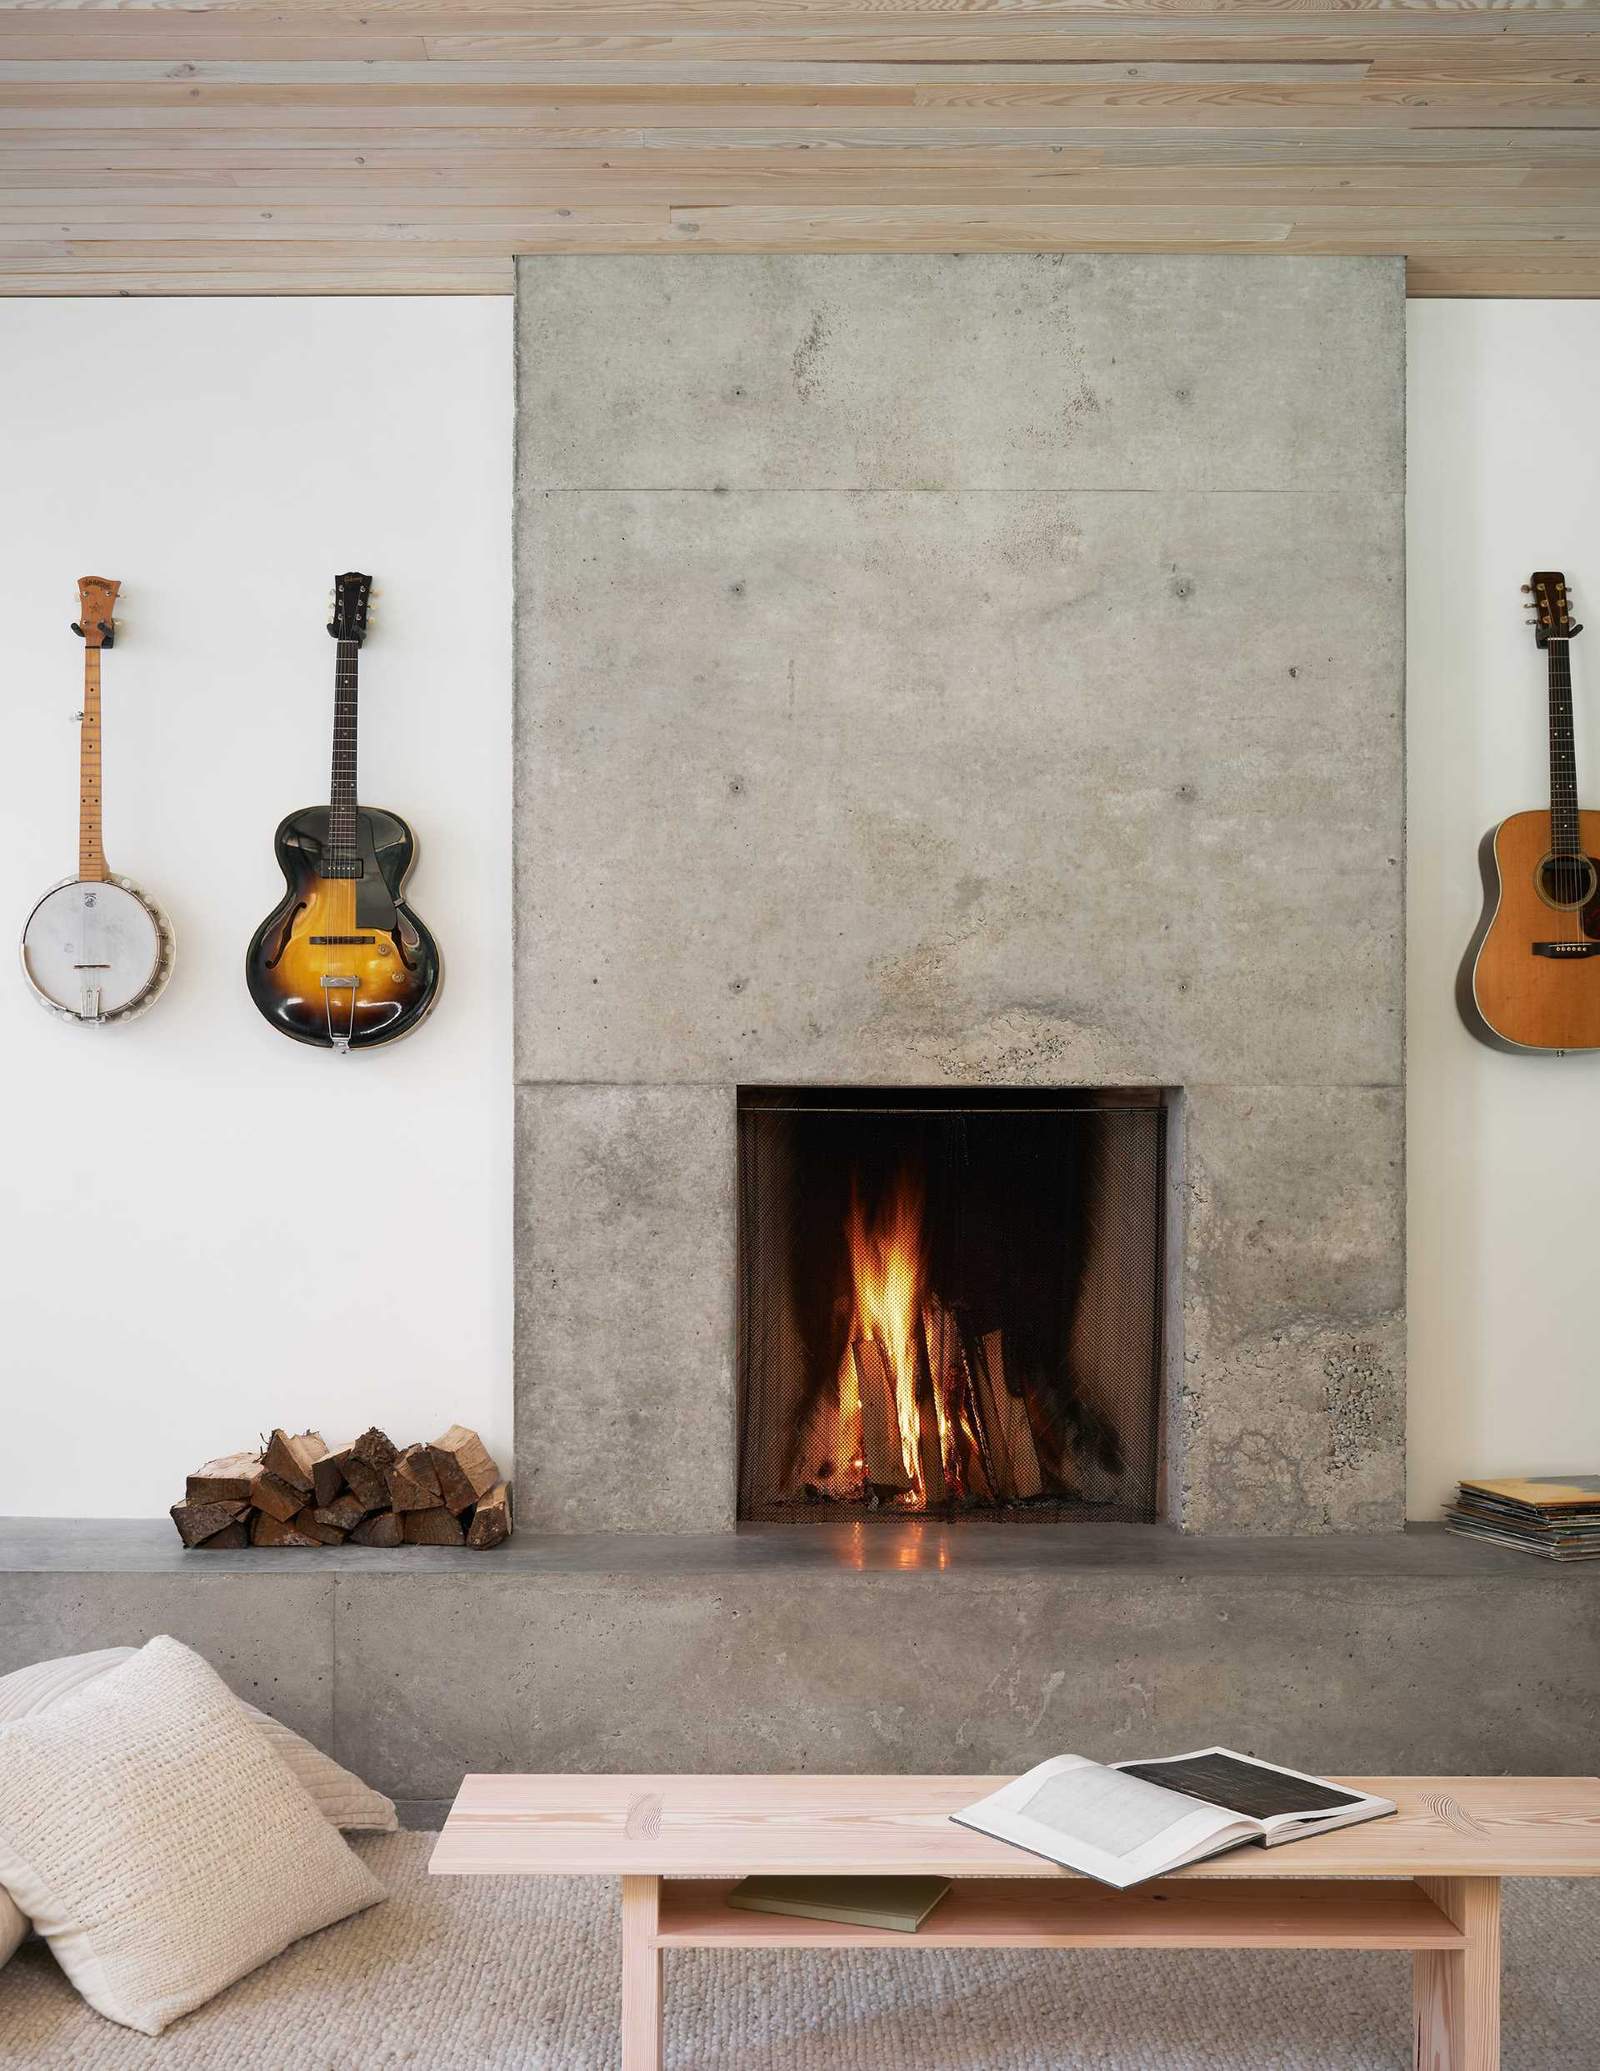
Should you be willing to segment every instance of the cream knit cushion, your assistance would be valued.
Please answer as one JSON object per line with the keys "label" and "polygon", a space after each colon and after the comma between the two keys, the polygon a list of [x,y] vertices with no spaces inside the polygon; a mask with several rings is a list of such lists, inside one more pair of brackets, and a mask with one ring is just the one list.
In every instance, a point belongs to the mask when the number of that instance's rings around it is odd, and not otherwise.
{"label": "cream knit cushion", "polygon": [[160,1636],[131,1658],[34,1715],[0,1727],[0,1878],[87,2001],[104,2016],[152,2036],[294,1942],[381,1899],[386,1893],[327,1822],[213,1669],[178,1641]]}
{"label": "cream knit cushion", "polygon": [[[397,1829],[394,1803],[277,1720],[245,1702],[244,1709],[329,1822],[345,1830],[390,1832]],[[35,1664],[0,1677],[0,1725],[45,1711],[65,1696],[131,1658],[138,1649],[110,1648]],[[3,1911],[0,1907],[0,1963],[7,1954]]]}
{"label": "cream knit cushion", "polygon": [[29,1922],[7,1893],[0,1889],[0,1967],[4,1964],[22,1943],[29,1931]]}

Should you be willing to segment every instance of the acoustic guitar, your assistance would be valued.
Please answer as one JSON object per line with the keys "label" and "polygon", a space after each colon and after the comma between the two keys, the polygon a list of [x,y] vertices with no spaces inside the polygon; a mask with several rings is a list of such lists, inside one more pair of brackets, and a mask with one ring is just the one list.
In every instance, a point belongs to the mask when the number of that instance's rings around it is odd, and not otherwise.
{"label": "acoustic guitar", "polygon": [[71,629],[85,641],[79,765],[79,864],[77,874],[53,886],[30,912],[21,940],[22,970],[35,997],[62,1021],[94,1026],[122,1024],[145,1011],[163,991],[173,969],[174,933],[162,911],[133,881],[109,872],[103,847],[101,657],[114,646],[118,581],[86,576],[79,581],[80,618]]}
{"label": "acoustic guitar", "polygon": [[440,954],[430,933],[402,896],[416,852],[409,825],[393,812],[357,803],[357,659],[367,632],[372,585],[370,576],[352,572],[337,577],[329,632],[337,643],[330,803],[294,811],[277,828],[274,848],[286,885],[284,897],[255,932],[246,956],[246,980],[251,998],[271,1026],[297,1042],[342,1053],[393,1042],[414,1031],[435,1005],[442,977]]}
{"label": "acoustic guitar", "polygon": [[1570,645],[1582,629],[1574,620],[1567,584],[1561,572],[1541,571],[1523,588],[1531,603],[1536,644],[1548,657],[1551,809],[1517,812],[1488,833],[1479,849],[1486,906],[1458,979],[1458,1005],[1471,1033],[1500,1049],[1557,1053],[1600,1048],[1600,812],[1580,811],[1577,800]]}

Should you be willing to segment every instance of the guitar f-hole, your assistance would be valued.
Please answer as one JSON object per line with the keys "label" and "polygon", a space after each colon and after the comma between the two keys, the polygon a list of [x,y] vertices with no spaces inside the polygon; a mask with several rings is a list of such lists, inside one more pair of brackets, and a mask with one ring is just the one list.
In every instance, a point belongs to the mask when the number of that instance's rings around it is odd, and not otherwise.
{"label": "guitar f-hole", "polygon": [[267,960],[264,968],[271,970],[280,962],[289,945],[295,920],[306,910],[306,902],[301,901],[295,905],[285,921],[275,950]]}

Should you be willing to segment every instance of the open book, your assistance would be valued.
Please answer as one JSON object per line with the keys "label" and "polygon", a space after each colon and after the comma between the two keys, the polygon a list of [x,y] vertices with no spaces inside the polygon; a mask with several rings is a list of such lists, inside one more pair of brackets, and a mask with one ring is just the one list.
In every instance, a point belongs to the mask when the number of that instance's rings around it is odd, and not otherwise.
{"label": "open book", "polygon": [[1333,1786],[1321,1780],[1217,1746],[1165,1759],[1104,1765],[1071,1754],[1053,1758],[952,1817],[955,1821],[1122,1889],[1252,1840],[1271,1846],[1392,1813],[1397,1807],[1386,1799]]}

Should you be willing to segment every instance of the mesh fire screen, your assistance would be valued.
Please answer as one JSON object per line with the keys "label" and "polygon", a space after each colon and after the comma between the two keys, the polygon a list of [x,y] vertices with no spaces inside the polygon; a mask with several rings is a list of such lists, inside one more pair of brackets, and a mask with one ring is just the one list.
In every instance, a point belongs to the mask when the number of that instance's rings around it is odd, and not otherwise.
{"label": "mesh fire screen", "polygon": [[1160,1092],[882,1092],[755,1089],[738,1097],[740,1518],[792,1522],[876,1516],[1153,1520],[1159,1508],[1166,1107]]}

